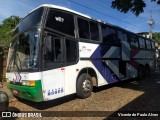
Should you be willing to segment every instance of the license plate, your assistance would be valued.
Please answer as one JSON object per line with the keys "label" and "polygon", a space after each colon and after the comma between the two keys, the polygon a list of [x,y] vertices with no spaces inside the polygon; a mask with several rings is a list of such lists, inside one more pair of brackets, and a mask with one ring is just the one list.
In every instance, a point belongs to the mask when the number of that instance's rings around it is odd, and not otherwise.
{"label": "license plate", "polygon": [[13,90],[13,94],[14,94],[18,95],[18,90]]}

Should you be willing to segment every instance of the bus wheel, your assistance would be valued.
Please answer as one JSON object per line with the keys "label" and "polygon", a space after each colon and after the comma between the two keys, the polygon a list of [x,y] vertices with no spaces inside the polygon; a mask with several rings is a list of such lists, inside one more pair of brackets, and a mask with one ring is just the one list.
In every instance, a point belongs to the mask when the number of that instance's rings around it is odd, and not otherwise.
{"label": "bus wheel", "polygon": [[84,73],[80,75],[78,79],[76,88],[77,94],[80,98],[86,98],[92,95],[91,94],[91,93],[93,89],[93,85],[92,80],[90,75],[86,73]]}
{"label": "bus wheel", "polygon": [[144,75],[144,71],[143,67],[140,66],[138,69],[138,79],[141,80],[143,79]]}

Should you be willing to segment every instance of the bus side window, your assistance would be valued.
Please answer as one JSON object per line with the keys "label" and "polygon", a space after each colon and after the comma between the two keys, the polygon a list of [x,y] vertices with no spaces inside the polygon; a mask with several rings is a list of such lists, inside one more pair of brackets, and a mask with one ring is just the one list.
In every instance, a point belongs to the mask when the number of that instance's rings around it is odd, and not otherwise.
{"label": "bus side window", "polygon": [[73,36],[75,36],[74,33],[74,28],[75,30],[74,23],[74,16],[71,14],[56,10],[52,9],[51,8],[48,14],[46,23],[46,27],[53,29],[62,33],[65,34]]}
{"label": "bus side window", "polygon": [[138,37],[135,35],[131,34],[129,35],[130,41],[130,43],[131,47],[136,48],[140,47],[139,46],[138,41]]}
{"label": "bus side window", "polygon": [[139,42],[140,48],[146,49],[145,48],[145,42],[143,38],[139,37]]}
{"label": "bus side window", "polygon": [[127,34],[121,31],[118,31],[118,40],[120,41],[124,41],[128,42],[127,39]]}
{"label": "bus side window", "polygon": [[63,57],[62,59],[62,52],[61,39],[55,38],[54,41],[55,55],[54,59],[55,57],[55,61],[62,61]]}
{"label": "bus side window", "polygon": [[106,25],[101,24],[102,35],[103,39],[103,43],[109,43],[114,44],[112,43],[116,44],[114,43],[119,43],[118,39],[117,38],[116,31],[114,27],[110,27]]}
{"label": "bus side window", "polygon": [[44,54],[44,58],[45,62],[52,62],[54,59],[54,53],[52,47],[53,45],[52,36],[49,36],[45,37],[45,43]]}
{"label": "bus side window", "polygon": [[152,50],[155,50],[155,42],[152,41],[151,44],[152,42],[151,46],[152,44]]}
{"label": "bus side window", "polygon": [[91,40],[93,40],[98,41],[99,39],[99,35],[98,24],[95,22],[90,21],[90,28]]}
{"label": "bus side window", "polygon": [[63,57],[62,44],[62,40],[59,38],[52,36],[47,36],[46,38],[45,36],[44,55],[44,59],[45,67],[51,67],[52,64],[56,64],[58,62],[63,62]]}
{"label": "bus side window", "polygon": [[78,19],[78,23],[79,33],[79,37],[82,38],[86,39],[90,39],[89,25],[89,22],[86,20],[79,18]]}
{"label": "bus side window", "polygon": [[146,39],[146,45],[147,49],[151,50],[149,49],[151,49],[151,44],[150,40]]}
{"label": "bus side window", "polygon": [[76,62],[78,58],[78,46],[76,41],[72,40],[66,39],[66,62],[69,63]]}

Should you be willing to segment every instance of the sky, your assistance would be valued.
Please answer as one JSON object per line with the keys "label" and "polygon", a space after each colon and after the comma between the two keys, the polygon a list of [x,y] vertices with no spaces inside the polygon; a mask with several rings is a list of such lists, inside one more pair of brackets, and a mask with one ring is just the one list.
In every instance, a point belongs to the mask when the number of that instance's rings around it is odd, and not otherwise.
{"label": "sky", "polygon": [[136,33],[141,32],[149,32],[149,27],[148,22],[150,18],[150,11],[152,11],[152,16],[154,21],[153,32],[160,32],[160,5],[158,5],[154,2],[149,2],[152,0],[143,0],[147,3],[147,7],[144,9],[144,13],[140,14],[137,18],[133,13],[129,12],[126,14],[120,12],[112,8],[111,9],[111,4],[112,0],[0,0],[0,24],[2,24],[2,21],[12,15],[23,17],[26,15],[35,8],[43,4],[52,4],[66,7],[84,14],[88,15],[94,19],[98,19],[111,24],[116,25],[123,28]]}

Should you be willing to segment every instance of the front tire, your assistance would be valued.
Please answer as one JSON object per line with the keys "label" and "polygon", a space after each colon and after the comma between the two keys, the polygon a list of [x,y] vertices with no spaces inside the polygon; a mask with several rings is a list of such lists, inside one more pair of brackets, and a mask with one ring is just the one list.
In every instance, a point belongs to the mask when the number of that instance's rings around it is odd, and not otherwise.
{"label": "front tire", "polygon": [[77,94],[79,97],[85,99],[83,98],[87,98],[90,97],[93,89],[93,85],[92,80],[90,75],[86,73],[84,73],[80,75],[78,79],[76,88]]}

